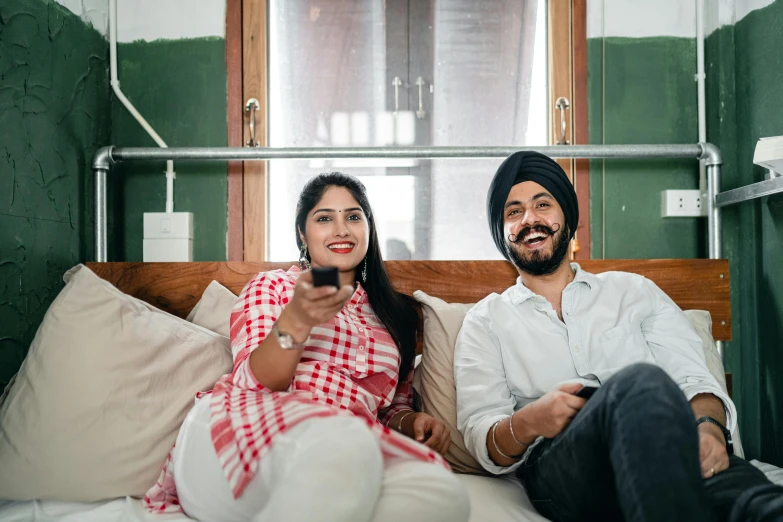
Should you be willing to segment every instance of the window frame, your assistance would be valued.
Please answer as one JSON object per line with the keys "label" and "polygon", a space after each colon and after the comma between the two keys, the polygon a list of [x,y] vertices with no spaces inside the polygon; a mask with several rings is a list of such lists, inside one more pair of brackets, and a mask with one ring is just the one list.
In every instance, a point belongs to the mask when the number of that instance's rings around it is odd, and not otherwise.
{"label": "window frame", "polygon": [[[227,0],[226,21],[227,105],[228,147],[244,147],[249,139],[249,118],[244,108],[246,100],[252,97],[259,101],[260,109],[255,113],[257,143],[267,147],[268,121],[268,0]],[[562,95],[569,99],[570,107],[566,112],[566,136],[571,144],[588,144],[586,0],[548,0],[550,113],[550,141],[556,143],[555,132],[559,131],[560,116],[553,103]],[[227,167],[228,203],[227,260],[232,261],[266,261],[268,161],[231,161]],[[590,259],[589,186],[589,160],[558,160],[574,183],[580,207],[579,224],[576,235],[574,259]]]}

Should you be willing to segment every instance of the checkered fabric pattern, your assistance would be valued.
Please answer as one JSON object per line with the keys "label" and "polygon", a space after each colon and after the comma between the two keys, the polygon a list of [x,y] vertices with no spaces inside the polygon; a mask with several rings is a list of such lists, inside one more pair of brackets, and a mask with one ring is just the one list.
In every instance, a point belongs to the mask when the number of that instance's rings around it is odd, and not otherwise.
{"label": "checkered fabric pattern", "polygon": [[[359,284],[349,302],[331,321],[313,328],[288,390],[284,392],[272,392],[257,381],[249,366],[249,354],[267,337],[284,306],[292,299],[296,281],[301,273],[296,266],[287,271],[277,270],[259,274],[246,285],[232,312],[230,333],[234,362],[234,370],[220,379],[210,394],[202,400],[210,400],[212,437],[215,449],[235,498],[240,496],[257,471],[260,460],[269,451],[277,436],[304,420],[335,415],[351,415],[364,419],[377,438],[384,458],[420,459],[449,467],[439,454],[385,426],[399,411],[412,410],[412,371],[398,387],[400,353],[390,335],[374,314],[365,291]],[[154,512],[180,512],[169,453],[159,479],[145,497],[145,505]]]}

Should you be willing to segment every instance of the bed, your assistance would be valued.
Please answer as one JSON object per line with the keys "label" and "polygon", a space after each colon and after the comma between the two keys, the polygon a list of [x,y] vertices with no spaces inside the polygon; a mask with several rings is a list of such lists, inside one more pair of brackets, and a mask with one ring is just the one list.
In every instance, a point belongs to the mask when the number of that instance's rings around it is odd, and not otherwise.
{"label": "bed", "polygon": [[[88,268],[122,292],[179,318],[186,318],[197,304],[209,285],[215,280],[235,294],[239,293],[247,281],[258,272],[279,268],[287,269],[292,263],[219,262],[201,263],[111,263],[88,263]],[[585,270],[596,273],[614,270],[634,272],[646,276],[657,284],[684,310],[707,310],[712,317],[712,336],[717,341],[731,340],[731,317],[728,260],[693,259],[689,260],[596,260],[580,263]],[[499,292],[513,284],[517,274],[511,265],[502,261],[389,261],[387,265],[392,280],[397,290],[412,295],[418,289],[450,303],[474,303],[492,292]],[[23,502],[0,501],[0,519],[12,522],[31,521],[114,521],[189,520],[183,515],[150,515],[142,508],[140,500],[128,496],[100,502],[27,501]],[[487,519],[517,521],[544,520],[532,510],[520,485],[511,480],[461,475],[471,497],[473,507],[471,520],[482,521]],[[783,483],[783,471],[773,466],[753,461],[775,482]],[[486,500],[497,494],[518,507],[506,509]],[[731,375],[726,375],[726,386],[731,394]]]}

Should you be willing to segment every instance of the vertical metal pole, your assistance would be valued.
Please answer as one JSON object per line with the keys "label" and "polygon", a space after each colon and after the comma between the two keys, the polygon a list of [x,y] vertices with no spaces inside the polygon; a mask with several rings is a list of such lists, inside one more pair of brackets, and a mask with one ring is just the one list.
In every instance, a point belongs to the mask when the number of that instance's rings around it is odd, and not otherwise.
{"label": "vertical metal pole", "polygon": [[721,165],[707,165],[707,201],[709,258],[714,259],[720,259],[722,256],[722,247],[721,243],[722,229],[721,210],[716,204],[716,195],[720,190],[720,177]]}
{"label": "vertical metal pole", "polygon": [[[707,166],[707,199],[709,258],[714,259],[720,259],[722,256],[722,229],[721,208],[717,206],[715,197],[720,191],[720,184],[721,164]],[[716,346],[719,356],[723,362],[724,349],[723,341],[717,341]]]}
{"label": "vertical metal pole", "polygon": [[107,190],[106,185],[107,173],[107,169],[99,168],[94,168],[95,180],[95,221],[94,225],[95,243],[95,260],[98,262],[107,262]]}

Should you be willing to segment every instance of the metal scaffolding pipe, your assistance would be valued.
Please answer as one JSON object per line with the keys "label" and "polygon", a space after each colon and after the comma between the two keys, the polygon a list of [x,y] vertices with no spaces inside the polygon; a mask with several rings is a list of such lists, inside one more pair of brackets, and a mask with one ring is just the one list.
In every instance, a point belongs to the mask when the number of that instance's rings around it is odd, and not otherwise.
{"label": "metal scaffolding pipe", "polygon": [[[113,148],[110,152],[111,159],[115,161],[193,160],[208,161],[290,159],[396,158],[482,158],[505,157],[519,150],[518,145],[504,147],[388,147],[324,148],[232,148],[204,147],[158,149],[160,148]],[[554,158],[699,158],[705,155],[705,147],[699,144],[691,145],[593,145],[547,146],[524,148],[542,153]]]}
{"label": "metal scaffolding pipe", "polygon": [[716,201],[716,196],[720,191],[720,165],[711,165],[707,164],[707,202],[708,224],[708,253],[710,258],[715,259],[720,259],[722,254],[722,245],[721,241],[722,227],[721,210]]}
{"label": "metal scaffolding pipe", "polygon": [[95,252],[96,262],[107,262],[107,214],[106,185],[107,169],[99,168],[94,168],[95,178],[95,191],[96,195],[95,208]]}
{"label": "metal scaffolding pipe", "polygon": [[293,159],[392,158],[503,158],[519,150],[537,151],[554,158],[599,158],[604,159],[627,158],[632,159],[669,158],[683,158],[704,159],[707,166],[708,200],[709,257],[716,259],[721,255],[721,228],[720,209],[715,203],[715,197],[719,190],[722,158],[719,149],[711,143],[698,143],[681,145],[671,144],[649,145],[576,145],[531,147],[522,149],[516,146],[496,147],[394,147],[340,148],[230,148],[226,147],[156,148],[126,148],[104,147],[97,152],[93,161],[93,169],[95,176],[96,221],[95,226],[95,256],[97,261],[107,261],[106,223],[106,175],[115,161],[160,161],[183,160],[206,161]]}

